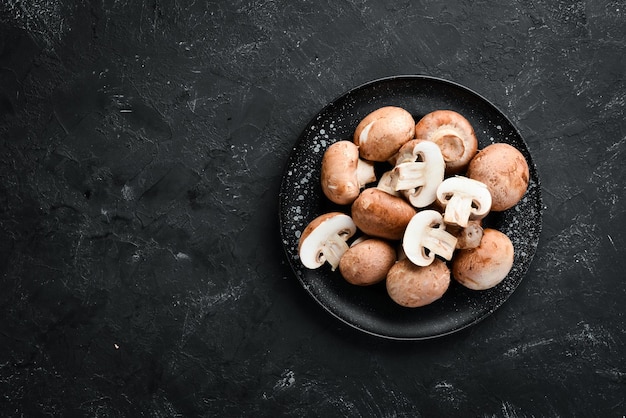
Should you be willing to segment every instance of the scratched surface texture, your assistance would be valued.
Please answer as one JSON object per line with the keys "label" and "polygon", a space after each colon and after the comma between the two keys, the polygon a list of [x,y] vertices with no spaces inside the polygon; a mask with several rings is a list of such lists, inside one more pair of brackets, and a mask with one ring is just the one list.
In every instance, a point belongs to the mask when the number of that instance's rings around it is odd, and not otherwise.
{"label": "scratched surface texture", "polygon": [[[257,1],[3,0],[0,9],[0,408],[3,416],[330,416],[623,417],[626,413],[626,121],[626,4],[610,0],[462,1]],[[521,131],[538,167],[544,201],[543,230],[535,259],[519,288],[499,310],[475,326],[447,337],[419,342],[396,342],[362,335],[327,314],[300,286],[285,259],[278,228],[278,193],[285,163],[300,132],[322,107],[345,91],[370,80],[397,74],[424,74],[453,80],[479,92],[502,110]]]}

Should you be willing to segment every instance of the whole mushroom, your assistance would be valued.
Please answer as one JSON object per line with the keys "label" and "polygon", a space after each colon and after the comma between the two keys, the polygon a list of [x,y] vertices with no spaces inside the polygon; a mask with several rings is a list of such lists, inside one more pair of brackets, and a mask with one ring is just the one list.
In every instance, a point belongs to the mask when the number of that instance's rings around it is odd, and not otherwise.
{"label": "whole mushroom", "polygon": [[463,227],[452,225],[447,225],[446,230],[457,238],[456,249],[468,249],[478,247],[482,238],[483,233],[482,220],[470,220],[467,226]]}
{"label": "whole mushroom", "polygon": [[466,176],[485,184],[491,193],[492,201],[491,211],[504,211],[516,205],[525,194],[529,184],[529,166],[521,152],[511,145],[504,143],[494,143],[479,151],[469,164]]}
{"label": "whole mushroom", "polygon": [[353,142],[345,140],[341,140],[330,145],[325,152],[322,160],[321,169],[321,182],[322,190],[326,197],[333,202],[342,205],[351,204],[357,197],[364,186],[376,180],[374,164],[359,157],[359,149]]}
{"label": "whole mushroom", "polygon": [[392,300],[401,306],[413,308],[425,306],[434,302],[442,297],[449,287],[450,281],[450,271],[445,262],[437,258],[430,266],[418,266],[412,263],[407,259],[403,259],[394,264],[389,271],[387,275],[386,285],[387,291]]}
{"label": "whole mushroom", "polygon": [[495,229],[489,228],[485,228],[479,246],[472,249],[458,250],[452,262],[452,272],[454,279],[469,289],[476,290],[485,290],[495,286],[504,280],[512,268],[514,259],[514,247],[507,235]]}
{"label": "whole mushroom", "polygon": [[407,225],[415,214],[416,210],[407,202],[403,198],[392,195],[376,187],[364,189],[351,206],[351,215],[354,222],[359,229],[364,233],[371,236],[392,240],[399,240],[403,235]]}
{"label": "whole mushroom", "polygon": [[440,149],[446,164],[446,175],[457,174],[464,171],[469,163],[476,153],[478,148],[478,142],[473,128],[468,120],[463,116],[455,111],[442,109],[444,110],[436,110],[426,115],[417,122],[415,129],[415,138],[420,139],[424,139],[436,143]]}
{"label": "whole mushroom", "polygon": [[345,252],[340,261],[339,266],[340,273],[345,280],[354,285],[365,286],[374,284],[384,280],[389,270],[396,261],[396,252],[393,246],[388,242],[384,240],[376,238],[366,238],[353,245]]}
{"label": "whole mushroom", "polygon": [[353,141],[359,148],[361,157],[369,161],[384,162],[390,159],[400,148],[405,143],[414,138],[415,126],[415,122],[411,114],[404,109],[396,106],[386,106],[377,109],[363,118],[357,126],[354,133]]}
{"label": "whole mushroom", "polygon": [[330,264],[333,271],[338,267],[340,259],[349,247],[346,241],[356,233],[356,226],[350,216],[340,212],[330,212],[317,217],[308,224],[302,233],[299,239],[299,256],[304,266],[310,269],[315,269],[321,267],[326,261]]}

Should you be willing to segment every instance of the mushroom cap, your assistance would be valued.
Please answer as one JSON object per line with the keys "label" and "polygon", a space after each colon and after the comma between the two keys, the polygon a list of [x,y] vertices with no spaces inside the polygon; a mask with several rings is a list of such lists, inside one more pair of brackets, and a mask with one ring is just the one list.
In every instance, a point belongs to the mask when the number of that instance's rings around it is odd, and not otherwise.
{"label": "mushroom cap", "polygon": [[326,259],[323,251],[328,241],[338,236],[345,242],[356,233],[356,226],[350,216],[340,212],[330,212],[317,217],[308,224],[302,233],[299,239],[299,256],[304,266],[311,269],[317,268],[323,265]]}
{"label": "mushroom cap", "polygon": [[394,264],[396,260],[396,252],[393,246],[388,242],[384,240],[376,238],[368,238],[351,247],[345,252],[340,261],[339,268],[342,277],[351,284],[364,286],[374,284],[384,280],[389,270]]}
{"label": "mushroom cap", "polygon": [[483,229],[483,235],[479,246],[475,248],[471,249],[458,250],[452,262],[452,272],[454,279],[469,289],[476,290],[483,290],[491,288],[495,286],[505,279],[509,272],[512,268],[514,259],[514,247],[507,235],[495,229],[489,228]]}
{"label": "mushroom cap", "polygon": [[371,236],[392,240],[397,240],[402,238],[407,225],[415,214],[416,210],[407,202],[403,198],[392,195],[382,190],[375,188],[364,189],[351,206],[351,215],[354,222],[359,229],[364,233]]}
{"label": "mushroom cap", "polygon": [[491,193],[485,184],[477,180],[462,176],[454,176],[446,179],[439,185],[436,191],[437,200],[445,209],[445,214],[444,219],[447,223],[451,223],[465,227],[470,219],[481,219],[485,217],[491,209],[492,203]]}
{"label": "mushroom cap", "polygon": [[466,118],[455,111],[442,109],[444,110],[436,110],[427,114],[417,122],[415,129],[415,137],[419,139],[423,139],[434,142],[440,147],[443,156],[446,163],[446,172],[448,175],[453,174],[457,174],[465,170],[467,166],[478,150],[478,142],[472,126]]}
{"label": "mushroom cap", "polygon": [[360,121],[356,128],[353,138],[354,143],[358,146],[361,157],[367,160],[381,162],[389,160],[399,149],[402,145],[413,138],[415,129],[415,122],[411,114],[406,110],[402,108],[394,106],[386,106],[373,111]]}
{"label": "mushroom cap", "polygon": [[417,266],[407,259],[403,259],[394,264],[389,271],[387,275],[386,285],[387,291],[392,300],[404,307],[421,307],[430,304],[439,299],[444,295],[448,288],[450,283],[450,271],[445,262],[438,259],[428,266]]}
{"label": "mushroom cap", "polygon": [[474,248],[480,245],[483,233],[482,221],[480,218],[475,220],[470,220],[467,226],[463,227],[452,225],[447,226],[448,231],[457,238],[456,249],[467,249]]}
{"label": "mushroom cap", "polygon": [[366,184],[375,180],[375,175],[373,163],[361,160],[359,157],[359,149],[352,141],[342,140],[331,144],[324,153],[321,165],[321,181],[322,191],[328,199],[337,204],[344,205],[352,203]]}
{"label": "mushroom cap", "polygon": [[504,143],[494,143],[479,151],[469,164],[466,175],[485,184],[491,193],[492,199],[492,211],[504,211],[516,205],[525,194],[529,183],[529,165],[520,151],[511,145]]}

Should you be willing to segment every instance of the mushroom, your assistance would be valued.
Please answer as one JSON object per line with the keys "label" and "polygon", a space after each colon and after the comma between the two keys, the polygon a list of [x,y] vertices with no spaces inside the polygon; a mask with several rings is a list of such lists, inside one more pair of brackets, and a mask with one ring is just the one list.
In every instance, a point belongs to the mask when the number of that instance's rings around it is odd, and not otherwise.
{"label": "mushroom", "polygon": [[415,138],[420,139],[424,139],[436,143],[440,149],[446,164],[446,175],[457,174],[464,171],[469,163],[476,153],[478,148],[478,142],[472,126],[466,118],[457,112],[450,110],[436,110],[426,115],[417,122],[415,129]]}
{"label": "mushroom", "polygon": [[415,122],[412,116],[409,112],[402,108],[394,106],[384,106],[370,113],[357,125],[353,138],[354,143],[359,147],[361,157],[367,160],[379,162],[384,162],[391,158],[399,149],[406,142],[414,138]]}
{"label": "mushroom", "polygon": [[485,184],[491,193],[492,199],[492,211],[504,211],[516,205],[526,192],[529,182],[529,166],[521,152],[511,145],[504,143],[494,143],[480,150],[470,163],[466,175]]}
{"label": "mushroom", "polygon": [[435,201],[437,188],[444,178],[445,166],[444,160],[438,146],[432,142],[416,140],[411,140],[401,147],[397,155],[396,163],[392,173],[391,184],[394,189],[401,192],[415,208],[420,208],[427,206]]}
{"label": "mushroom", "polygon": [[430,266],[418,266],[412,263],[407,258],[396,263],[389,271],[387,275],[386,285],[387,291],[392,300],[398,304],[405,307],[421,307],[432,303],[442,297],[447,290],[451,281],[450,276],[450,271],[445,262],[437,258]]}
{"label": "mushroom", "polygon": [[513,266],[514,256],[514,247],[507,235],[495,229],[489,228],[483,229],[483,235],[479,246],[473,249],[459,250],[452,261],[452,273],[456,281],[468,288],[474,290],[485,290],[493,287],[500,283],[508,274]]}
{"label": "mushroom", "polygon": [[393,246],[388,242],[384,240],[376,238],[367,238],[351,246],[341,258],[339,265],[339,269],[343,278],[351,284],[363,286],[375,284],[385,279],[387,273],[396,261],[396,252]]}
{"label": "mushroom", "polygon": [[406,227],[409,222],[417,211],[407,202],[403,198],[395,196],[375,187],[364,189],[351,206],[351,215],[354,222],[359,229],[364,233],[371,236],[392,240],[398,240],[402,238]]}
{"label": "mushroom", "polygon": [[446,230],[456,237],[457,239],[456,249],[467,249],[474,248],[480,245],[480,243],[483,233],[482,220],[470,220],[467,226],[463,227],[447,224]]}
{"label": "mushroom", "polygon": [[453,254],[457,243],[457,238],[446,231],[443,217],[439,212],[432,210],[422,210],[415,215],[410,221],[407,226],[403,238],[403,249],[408,259],[418,266],[429,266],[434,260],[436,254],[447,260],[451,260]]}
{"label": "mushroom", "polygon": [[346,241],[356,233],[356,227],[350,216],[340,212],[330,212],[319,216],[309,223],[302,233],[299,240],[299,256],[304,266],[310,269],[315,269],[321,267],[326,261],[330,264],[333,271],[338,267],[340,259],[349,247]]}
{"label": "mushroom", "polygon": [[376,186],[379,189],[385,192],[397,197],[401,197],[401,193],[398,191],[396,191],[392,184],[393,176],[393,170],[388,170],[381,175]]}
{"label": "mushroom", "polygon": [[445,208],[444,221],[447,224],[456,225],[462,227],[467,226],[470,219],[482,219],[489,213],[492,202],[491,195],[488,189],[484,183],[462,176],[456,176],[445,179],[439,186],[436,191],[437,200]]}
{"label": "mushroom", "polygon": [[328,199],[335,203],[342,205],[351,204],[359,194],[362,188],[367,184],[376,180],[375,172],[373,163],[359,158],[359,149],[353,142],[345,140],[341,140],[330,145],[324,154],[321,166],[321,184],[323,192]]}

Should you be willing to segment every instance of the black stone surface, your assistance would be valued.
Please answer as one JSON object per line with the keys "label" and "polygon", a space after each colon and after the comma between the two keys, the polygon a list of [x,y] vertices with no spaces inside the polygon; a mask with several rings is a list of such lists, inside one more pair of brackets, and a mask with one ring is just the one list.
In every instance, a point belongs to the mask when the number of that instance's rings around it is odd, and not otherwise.
{"label": "black stone surface", "polygon": [[[626,302],[626,121],[626,7],[619,1],[448,2],[300,1],[131,1],[7,0],[0,4],[0,406],[4,416],[449,416],[516,417],[624,416],[626,412]],[[312,116],[338,95],[367,81],[398,74],[423,74],[452,80],[475,90],[498,106],[521,131],[540,174],[544,205],[542,236],[527,276],[503,306],[479,324],[444,338],[417,342],[388,341],[357,332],[324,312],[301,287],[286,261],[278,228],[278,194],[283,170],[294,143]]]}

